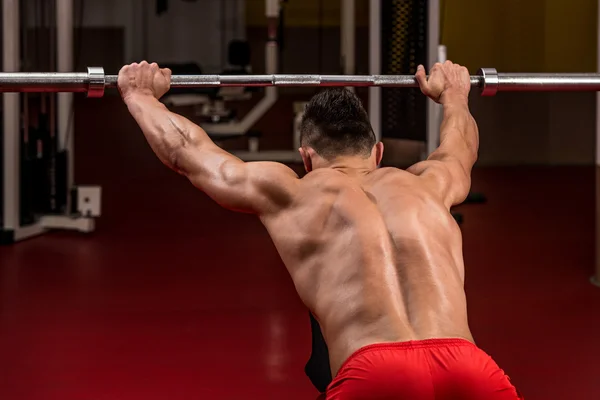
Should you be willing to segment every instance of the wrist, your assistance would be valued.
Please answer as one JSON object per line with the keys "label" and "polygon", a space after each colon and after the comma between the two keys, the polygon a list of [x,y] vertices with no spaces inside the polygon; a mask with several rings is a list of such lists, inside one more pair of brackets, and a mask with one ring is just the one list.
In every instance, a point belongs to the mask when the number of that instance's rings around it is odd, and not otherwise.
{"label": "wrist", "polygon": [[448,90],[445,90],[440,97],[440,103],[445,106],[448,105],[468,105],[468,94],[456,91]]}
{"label": "wrist", "polygon": [[150,98],[155,99],[154,95],[150,89],[144,89],[142,90],[138,89],[125,94],[124,93],[123,99],[126,104],[128,104],[132,102],[138,102],[141,100],[145,100]]}

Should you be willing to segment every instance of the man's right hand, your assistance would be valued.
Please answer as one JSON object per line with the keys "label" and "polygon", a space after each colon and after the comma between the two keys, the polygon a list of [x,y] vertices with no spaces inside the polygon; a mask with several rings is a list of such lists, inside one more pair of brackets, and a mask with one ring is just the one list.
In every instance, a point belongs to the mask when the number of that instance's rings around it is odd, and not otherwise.
{"label": "man's right hand", "polygon": [[436,63],[431,70],[429,77],[427,77],[425,69],[421,64],[418,68],[415,77],[419,84],[422,93],[429,97],[437,103],[443,104],[446,99],[458,97],[468,101],[468,96],[471,88],[470,77],[469,73],[466,67],[455,64],[447,60],[444,64]]}
{"label": "man's right hand", "polygon": [[160,69],[156,63],[150,64],[143,60],[140,64],[134,63],[123,67],[120,71],[118,77],[118,88],[124,100],[135,94],[142,94],[151,95],[159,100],[170,88],[171,71],[168,69]]}

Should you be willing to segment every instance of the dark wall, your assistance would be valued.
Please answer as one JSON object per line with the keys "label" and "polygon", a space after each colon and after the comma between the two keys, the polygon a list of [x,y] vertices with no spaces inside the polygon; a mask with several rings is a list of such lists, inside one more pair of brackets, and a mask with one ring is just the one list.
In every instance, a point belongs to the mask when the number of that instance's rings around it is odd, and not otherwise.
{"label": "dark wall", "polygon": [[500,93],[494,99],[472,95],[471,108],[480,128],[480,165],[490,165],[540,164],[545,165],[593,165],[595,153],[596,93]]}
{"label": "dark wall", "polygon": [[77,62],[76,69],[83,72],[87,66],[102,66],[107,74],[116,74],[124,64],[124,32],[123,28],[115,27],[108,27],[104,28],[82,28],[81,43],[77,42],[76,47],[79,56],[76,61]]}
{"label": "dark wall", "polygon": [[[288,73],[292,74],[303,73],[338,74],[342,72],[340,60],[340,27],[324,27],[320,29],[311,27],[286,27],[282,40],[282,53],[280,73]],[[265,53],[266,29],[262,27],[247,27],[247,38],[251,45],[252,53],[252,67],[254,73],[265,73]],[[368,74],[369,70],[368,47],[368,27],[358,27],[356,35],[356,74]]]}
{"label": "dark wall", "polygon": [[[117,27],[87,27],[74,30],[74,70],[78,72],[84,72],[88,66],[102,66],[107,74],[116,74],[124,62],[124,29]],[[55,58],[55,50],[51,52],[50,31],[44,28],[32,29],[27,30],[27,39],[23,43],[27,63],[22,68],[27,71],[46,71],[53,70],[51,66],[50,57]]]}

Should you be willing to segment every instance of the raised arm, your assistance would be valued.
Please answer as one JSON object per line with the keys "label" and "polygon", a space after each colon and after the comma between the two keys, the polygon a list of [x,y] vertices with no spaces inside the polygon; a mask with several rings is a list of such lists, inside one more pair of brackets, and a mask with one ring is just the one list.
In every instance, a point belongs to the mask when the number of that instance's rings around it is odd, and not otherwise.
{"label": "raised arm", "polygon": [[262,215],[275,212],[290,203],[297,183],[297,175],[290,169],[282,164],[264,162],[246,163],[215,145],[202,128],[183,117],[171,112],[157,100],[169,90],[171,72],[167,69],[160,69],[157,65],[143,62],[123,67],[119,74],[118,84],[120,92],[130,112],[142,130],[150,146],[160,160],[168,167],[185,176],[198,188],[203,191],[223,207],[237,211]]}
{"label": "raised arm", "polygon": [[428,184],[439,194],[447,207],[462,203],[466,198],[470,189],[472,168],[477,159],[479,140],[478,127],[470,112],[468,104],[468,97],[470,90],[470,79],[468,69],[448,61],[443,64],[436,64],[432,69],[428,80],[423,66],[419,67],[416,77],[419,82],[422,92],[443,106],[443,120],[440,133],[440,145],[426,160],[410,167],[408,171],[420,176],[427,180]]}

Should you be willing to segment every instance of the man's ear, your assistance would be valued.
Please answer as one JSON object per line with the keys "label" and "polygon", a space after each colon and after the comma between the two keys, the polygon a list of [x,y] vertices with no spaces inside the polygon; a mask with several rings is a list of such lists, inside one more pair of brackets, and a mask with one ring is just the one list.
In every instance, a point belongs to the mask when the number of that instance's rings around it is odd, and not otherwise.
{"label": "man's ear", "polygon": [[381,163],[384,151],[384,146],[382,142],[378,142],[375,147],[376,155],[376,164],[378,167]]}
{"label": "man's ear", "polygon": [[307,173],[312,171],[312,162],[309,149],[302,147],[298,149],[303,161],[304,166]]}

